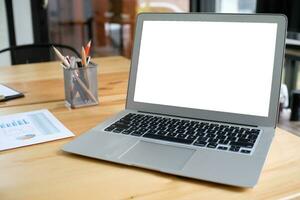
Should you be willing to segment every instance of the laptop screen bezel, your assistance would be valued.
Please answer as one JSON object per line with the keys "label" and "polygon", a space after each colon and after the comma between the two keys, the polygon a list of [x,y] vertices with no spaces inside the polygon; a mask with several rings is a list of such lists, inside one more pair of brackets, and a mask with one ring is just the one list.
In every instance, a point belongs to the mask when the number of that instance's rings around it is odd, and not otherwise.
{"label": "laptop screen bezel", "polygon": [[[231,123],[258,126],[262,126],[275,127],[277,119],[278,106],[280,91],[281,75],[284,58],[285,48],[285,43],[287,20],[284,15],[276,14],[221,14],[179,13],[173,14],[167,13],[140,13],[137,18],[134,45],[132,52],[132,56],[126,103],[126,109],[136,110],[138,111],[162,114],[198,119]],[[274,64],[274,68],[272,78],[271,96],[270,99],[268,117],[255,116],[251,115],[239,114],[224,112],[179,107],[154,104],[139,102],[134,102],[134,96],[137,72],[143,24],[144,21],[201,21],[224,22],[242,22],[273,23],[277,23],[277,31]]]}

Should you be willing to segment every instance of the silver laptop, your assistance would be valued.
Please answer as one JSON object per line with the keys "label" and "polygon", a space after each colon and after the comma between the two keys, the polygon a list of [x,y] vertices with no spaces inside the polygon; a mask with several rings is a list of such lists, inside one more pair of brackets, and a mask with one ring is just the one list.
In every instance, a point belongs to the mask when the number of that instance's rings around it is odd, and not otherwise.
{"label": "silver laptop", "polygon": [[64,151],[103,160],[140,167],[176,175],[242,187],[252,187],[257,183],[271,143],[274,136],[278,109],[278,105],[285,44],[286,24],[286,18],[281,15],[204,14],[187,13],[183,14],[141,14],[137,16],[136,30],[126,105],[126,109],[62,147]]}

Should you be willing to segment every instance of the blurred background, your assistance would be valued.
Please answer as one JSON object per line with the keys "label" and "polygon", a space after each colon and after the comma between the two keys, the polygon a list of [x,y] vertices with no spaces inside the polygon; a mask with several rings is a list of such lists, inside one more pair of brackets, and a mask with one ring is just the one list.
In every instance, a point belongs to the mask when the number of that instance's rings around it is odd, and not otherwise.
{"label": "blurred background", "polygon": [[[27,44],[58,44],[67,45],[74,48],[79,51],[82,46],[92,39],[92,56],[98,57],[119,55],[130,58],[133,44],[136,14],[143,12],[169,12],[173,13],[188,12],[243,13],[281,13],[286,15],[289,19],[286,64],[287,66],[284,71],[284,80],[289,90],[300,88],[299,73],[299,49],[300,44],[299,40],[300,24],[300,0],[286,0],[282,1],[276,0],[63,0],[0,0],[0,51],[5,48]],[[25,51],[11,54],[9,51],[4,53],[0,53],[0,67],[12,64],[18,64],[18,59],[28,56],[29,52]],[[49,50],[47,51],[41,50],[38,56],[46,58],[43,60],[56,59]],[[68,54],[63,48],[62,53]]]}
{"label": "blurred background", "polygon": [[[30,43],[56,43],[68,45],[78,49],[91,39],[93,43],[93,56],[102,56],[121,55],[130,58],[134,34],[135,20],[137,14],[141,12],[207,12],[230,13],[246,13],[265,12],[284,13],[290,17],[300,18],[297,14],[300,9],[298,1],[296,0],[279,1],[275,0],[66,0],[62,1],[56,0],[0,0],[0,22],[1,26],[0,31],[0,50],[11,45],[18,45]],[[0,65],[8,64],[8,55],[6,59],[0,61]],[[292,31],[298,32],[299,20]]]}
{"label": "blurred background", "polygon": [[[292,13],[289,17],[299,18],[296,13],[300,10],[299,4],[297,0],[278,1],[276,0],[66,0],[62,1],[56,0],[0,0],[0,49],[10,46],[31,43],[57,43],[71,46],[78,50],[91,39],[93,43],[93,47],[92,52],[94,56],[102,56],[121,55],[130,58],[134,34],[135,20],[137,14],[141,12],[207,12],[230,13],[245,13],[266,12],[283,13],[287,14]],[[9,55],[4,56],[0,54],[0,66],[10,64],[11,60]],[[296,28],[290,30],[295,32],[300,31]],[[296,24],[294,27],[300,25]]]}
{"label": "blurred background", "polygon": [[[143,12],[169,12],[173,13],[188,12],[243,13],[281,13],[286,15],[289,19],[286,58],[286,66],[284,70],[283,79],[290,91],[296,88],[300,88],[299,73],[299,50],[300,44],[299,40],[300,24],[300,0],[286,0],[282,1],[276,0],[63,0],[0,0],[0,50],[6,48],[28,44],[60,44],[69,46],[79,51],[82,46],[92,39],[92,56],[97,57],[120,55],[130,59],[133,43],[136,14]],[[0,67],[18,63],[18,59],[28,56],[34,56],[27,51],[12,53],[8,52],[0,53]],[[47,60],[56,59],[49,50],[40,50],[38,57],[43,57]],[[63,53],[68,54],[65,49],[61,49]]]}
{"label": "blurred background", "polygon": [[[98,56],[121,55],[130,58],[134,33],[135,21],[136,15],[141,12],[184,12],[197,11],[199,1],[181,0],[73,0],[65,1],[53,0],[49,1],[48,10],[49,34],[49,40],[61,43],[72,44],[76,47],[80,47],[81,44],[92,38],[94,46],[94,55]],[[203,5],[202,10],[212,12],[255,12],[256,4],[256,0],[232,0],[228,1],[220,0],[201,1]]]}
{"label": "blurred background", "polygon": [[[299,57],[300,38],[299,34],[300,30],[300,0],[286,0],[282,1],[276,0],[63,0],[0,0],[0,67],[15,64],[19,64],[23,57],[32,57],[30,62],[34,61],[33,54],[28,51],[21,51],[12,53],[9,51],[1,53],[1,49],[28,44],[57,44],[66,45],[80,51],[81,46],[92,40],[92,47],[91,52],[92,56],[97,57],[120,55],[130,59],[133,43],[136,14],[143,12],[169,12],[173,13],[190,12],[240,13],[281,13],[286,15],[289,19],[286,61],[283,78],[289,90],[300,88],[299,73]],[[44,61],[56,59],[50,49],[44,50],[43,48],[39,53],[37,61]],[[68,49],[60,49],[65,54],[69,54]]]}
{"label": "blurred background", "polygon": [[[95,57],[99,57],[120,55],[130,59],[133,43],[136,14],[143,12],[169,12],[173,13],[190,12],[240,13],[281,13],[286,15],[289,21],[288,26],[288,35],[285,66],[283,75],[283,79],[286,84],[289,91],[300,88],[299,70],[300,46],[300,0],[286,0],[282,1],[276,0],[63,0],[0,0],[0,67],[15,64],[19,64],[23,57],[33,57],[30,62],[34,61],[33,54],[28,51],[13,52],[7,51],[1,54],[1,49],[9,48],[22,45],[31,44],[57,44],[66,45],[79,51],[82,46],[92,39],[92,45],[91,54]],[[36,61],[51,60],[56,59],[51,50],[52,49],[41,50]],[[68,54],[68,49],[60,49],[64,54]]]}

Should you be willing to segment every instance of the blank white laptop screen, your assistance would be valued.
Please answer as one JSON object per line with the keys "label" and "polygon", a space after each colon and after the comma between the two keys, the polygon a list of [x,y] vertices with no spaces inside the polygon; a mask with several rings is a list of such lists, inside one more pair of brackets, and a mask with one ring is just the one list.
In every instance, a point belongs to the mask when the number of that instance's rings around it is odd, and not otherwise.
{"label": "blank white laptop screen", "polygon": [[207,110],[267,117],[269,109],[277,28],[277,23],[220,22],[178,21],[144,21],[143,26],[134,98],[134,102],[139,102]]}

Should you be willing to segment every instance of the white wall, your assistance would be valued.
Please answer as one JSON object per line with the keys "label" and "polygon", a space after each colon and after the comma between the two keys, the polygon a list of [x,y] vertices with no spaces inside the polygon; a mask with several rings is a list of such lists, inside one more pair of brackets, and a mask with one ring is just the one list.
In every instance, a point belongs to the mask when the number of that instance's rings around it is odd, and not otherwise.
{"label": "white wall", "polygon": [[30,0],[12,0],[13,7],[14,23],[15,32],[16,38],[16,43],[17,45],[30,44],[34,42],[33,35],[32,17],[31,12],[31,7]]}
{"label": "white wall", "polygon": [[[5,5],[5,0],[0,0],[0,49],[3,49],[9,47],[9,39],[8,28],[6,12]],[[10,53],[8,52],[4,53],[1,53],[0,56],[0,67],[3,66],[7,66],[11,64],[11,62]]]}
{"label": "white wall", "polygon": [[[16,40],[16,45],[30,44],[34,42],[33,31],[32,21],[31,8],[30,0],[12,0],[13,11],[14,21],[14,25]],[[6,48],[10,46],[9,41],[9,37],[7,19],[6,13],[5,0],[0,0],[0,49]],[[6,66],[11,65],[11,61],[10,54],[9,52],[1,54],[0,55],[0,67],[2,66]]]}

